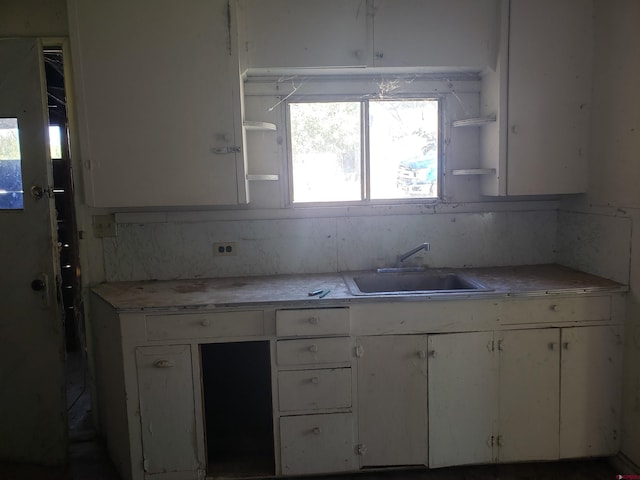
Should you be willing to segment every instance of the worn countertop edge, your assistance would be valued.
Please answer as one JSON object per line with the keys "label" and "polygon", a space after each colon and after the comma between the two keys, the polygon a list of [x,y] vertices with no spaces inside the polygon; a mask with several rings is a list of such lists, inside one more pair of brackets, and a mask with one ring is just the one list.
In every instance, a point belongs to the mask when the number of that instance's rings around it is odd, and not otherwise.
{"label": "worn countertop edge", "polygon": [[[609,294],[629,292],[628,286],[618,282],[557,264],[498,267],[460,268],[435,268],[427,270],[434,274],[454,273],[474,280],[486,289],[480,290],[401,292],[374,294],[353,292],[345,278],[372,271],[361,271],[255,276],[109,282],[102,283],[91,288],[92,292],[119,312],[184,312],[206,310],[276,308],[325,308],[367,304],[425,302],[459,300],[506,300],[513,298]],[[326,295],[308,296],[311,291],[324,291]]]}
{"label": "worn countertop edge", "polygon": [[158,312],[179,313],[197,312],[208,310],[234,309],[241,308],[256,309],[273,307],[286,308],[313,308],[317,306],[324,308],[349,306],[355,304],[396,303],[461,300],[483,300],[519,298],[588,295],[602,293],[627,293],[629,290],[627,286],[614,287],[616,288],[604,287],[574,288],[547,290],[498,292],[494,291],[488,292],[432,294],[358,295],[354,295],[350,298],[329,298],[310,300],[305,298],[300,300],[290,299],[284,300],[232,302],[190,305],[178,305],[150,307],[119,307],[108,302],[120,313]]}

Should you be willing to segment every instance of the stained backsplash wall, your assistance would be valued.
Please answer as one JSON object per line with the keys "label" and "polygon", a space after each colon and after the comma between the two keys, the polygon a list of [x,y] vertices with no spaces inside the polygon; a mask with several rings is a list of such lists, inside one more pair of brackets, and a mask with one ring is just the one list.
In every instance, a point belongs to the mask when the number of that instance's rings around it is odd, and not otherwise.
{"label": "stained backsplash wall", "polygon": [[[105,280],[116,281],[326,272],[367,269],[395,264],[396,255],[424,242],[431,243],[431,251],[419,253],[405,263],[436,267],[455,267],[551,263],[556,261],[557,212],[554,208],[528,211],[508,211],[465,213],[407,214],[313,218],[299,218],[227,220],[183,220],[180,215],[165,220],[146,222],[119,220],[117,237],[103,240]],[[214,256],[213,244],[218,242],[235,242],[237,254],[233,256]]]}

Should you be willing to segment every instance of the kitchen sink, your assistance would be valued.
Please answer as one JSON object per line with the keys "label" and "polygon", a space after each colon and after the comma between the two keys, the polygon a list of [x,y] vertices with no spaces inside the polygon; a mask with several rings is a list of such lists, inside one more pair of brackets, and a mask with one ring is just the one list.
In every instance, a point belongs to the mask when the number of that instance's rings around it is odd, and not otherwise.
{"label": "kitchen sink", "polygon": [[356,295],[396,295],[419,294],[462,293],[486,291],[492,291],[479,282],[466,276],[454,273],[424,272],[381,273],[377,272],[359,272],[357,273],[344,273],[343,277],[351,294]]}

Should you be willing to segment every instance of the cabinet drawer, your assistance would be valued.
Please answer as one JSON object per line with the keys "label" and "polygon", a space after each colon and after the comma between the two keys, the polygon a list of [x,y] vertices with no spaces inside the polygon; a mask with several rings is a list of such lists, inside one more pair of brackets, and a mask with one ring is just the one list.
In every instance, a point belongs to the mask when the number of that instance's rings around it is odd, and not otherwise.
{"label": "cabinet drawer", "polygon": [[326,369],[278,372],[279,411],[295,411],[321,409],[350,408],[352,403],[351,394],[352,377],[350,368],[341,368],[337,369]]}
{"label": "cabinet drawer", "polygon": [[337,413],[335,414],[307,415],[280,418],[280,431],[282,474],[287,475],[329,473],[356,470],[354,447],[353,420],[351,413]]}
{"label": "cabinet drawer", "polygon": [[550,298],[523,300],[516,300],[503,302],[500,307],[500,323],[504,325],[517,324],[592,321],[606,321],[610,319],[611,313],[610,296],[600,297]]}
{"label": "cabinet drawer", "polygon": [[338,338],[321,338],[307,339],[281,340],[277,342],[277,362],[279,366],[350,362],[351,357],[351,339],[348,337],[340,337]]}
{"label": "cabinet drawer", "polygon": [[276,332],[278,336],[303,336],[326,335],[349,335],[349,310],[346,308],[329,308],[327,309],[313,309],[279,310],[276,313]]}
{"label": "cabinet drawer", "polygon": [[146,331],[148,340],[164,340],[221,337],[239,337],[264,335],[263,311],[253,311],[227,312],[217,313],[209,312],[186,314],[150,315],[146,317]]}

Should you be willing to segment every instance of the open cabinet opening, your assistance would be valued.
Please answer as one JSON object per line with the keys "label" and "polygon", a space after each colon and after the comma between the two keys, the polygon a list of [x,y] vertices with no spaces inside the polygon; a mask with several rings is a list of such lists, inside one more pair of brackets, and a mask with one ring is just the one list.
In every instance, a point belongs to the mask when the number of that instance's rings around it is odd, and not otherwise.
{"label": "open cabinet opening", "polygon": [[203,397],[208,474],[216,476],[258,476],[275,475],[273,417],[270,358],[270,345],[268,341],[215,344],[201,345]]}

